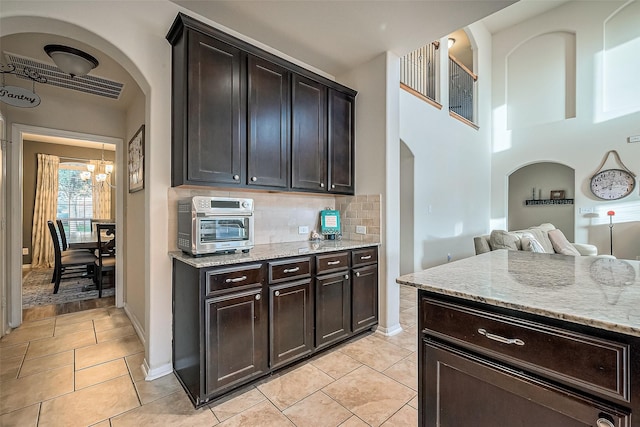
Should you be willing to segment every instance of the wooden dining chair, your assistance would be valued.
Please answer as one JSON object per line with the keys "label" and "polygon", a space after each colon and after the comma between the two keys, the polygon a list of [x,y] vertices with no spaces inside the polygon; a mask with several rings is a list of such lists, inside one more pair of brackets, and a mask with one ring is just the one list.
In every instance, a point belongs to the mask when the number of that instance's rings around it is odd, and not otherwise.
{"label": "wooden dining chair", "polygon": [[94,280],[97,284],[98,290],[98,297],[101,298],[103,289],[104,273],[112,270],[115,284],[116,250],[115,224],[111,223],[108,224],[100,223],[95,224],[97,234],[98,246],[96,253],[97,257],[94,262],[95,266],[95,273]]}
{"label": "wooden dining chair", "polygon": [[62,256],[63,258],[69,254],[76,252],[87,252],[87,249],[81,249],[75,248],[67,241],[66,234],[62,220],[58,219],[57,218],[56,222],[59,235],[61,241],[62,249]]}
{"label": "wooden dining chair", "polygon": [[54,254],[55,262],[52,282],[54,283],[54,294],[58,293],[60,282],[63,277],[67,278],[80,277],[91,277],[96,258],[94,255],[86,251],[75,252],[62,256],[61,242],[57,232],[56,227],[50,219],[47,223],[51,236],[54,249]]}

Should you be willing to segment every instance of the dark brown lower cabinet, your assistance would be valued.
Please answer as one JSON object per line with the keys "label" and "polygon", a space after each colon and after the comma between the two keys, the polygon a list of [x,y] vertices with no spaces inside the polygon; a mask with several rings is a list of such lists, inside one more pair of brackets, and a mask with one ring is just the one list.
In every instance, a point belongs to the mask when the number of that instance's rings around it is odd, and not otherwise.
{"label": "dark brown lower cabinet", "polygon": [[377,246],[358,249],[268,260],[216,267],[197,267],[177,259],[173,259],[173,369],[195,407],[201,407],[239,387],[342,341],[377,324]]}
{"label": "dark brown lower cabinet", "polygon": [[262,375],[267,372],[268,366],[267,344],[268,318],[262,299],[262,287],[241,291],[206,299],[204,304],[205,326],[206,372],[206,393],[211,394]]}
{"label": "dark brown lower cabinet", "polygon": [[373,326],[378,323],[378,266],[376,264],[358,268],[353,270],[351,286],[351,298],[352,310],[351,314],[352,318],[351,327],[353,333],[357,333]]}
{"label": "dark brown lower cabinet", "polygon": [[269,317],[270,333],[270,367],[275,368],[309,354],[313,351],[313,306],[312,283],[311,278],[292,282],[269,286],[270,313]]}
{"label": "dark brown lower cabinet", "polygon": [[421,419],[420,425],[445,427],[474,426],[480,427],[499,426],[537,427],[542,426],[567,427],[612,426],[621,427],[629,425],[630,416],[614,408],[567,391],[523,373],[438,343],[425,340],[423,344],[424,366]]}
{"label": "dark brown lower cabinet", "polygon": [[317,348],[322,348],[350,336],[350,316],[351,312],[350,307],[350,278],[348,270],[342,272],[318,276],[315,283],[315,344]]}

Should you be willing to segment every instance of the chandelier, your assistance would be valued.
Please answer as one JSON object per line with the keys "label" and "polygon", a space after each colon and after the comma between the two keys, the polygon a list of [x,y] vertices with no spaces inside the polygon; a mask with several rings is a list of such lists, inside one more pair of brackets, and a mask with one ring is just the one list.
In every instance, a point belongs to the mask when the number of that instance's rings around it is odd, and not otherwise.
{"label": "chandelier", "polygon": [[97,165],[93,163],[87,164],[87,171],[80,172],[80,178],[85,181],[91,179],[92,174],[96,175],[95,176],[95,181],[99,183],[106,183],[113,187],[115,187],[107,181],[107,178],[110,177],[113,172],[114,166],[104,160],[104,144],[102,144],[102,148],[101,159]]}

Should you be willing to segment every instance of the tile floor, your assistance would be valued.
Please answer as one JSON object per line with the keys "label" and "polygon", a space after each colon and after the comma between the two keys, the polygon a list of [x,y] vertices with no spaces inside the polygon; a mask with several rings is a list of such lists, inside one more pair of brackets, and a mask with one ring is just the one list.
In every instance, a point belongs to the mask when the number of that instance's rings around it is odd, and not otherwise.
{"label": "tile floor", "polygon": [[108,427],[152,425],[171,426],[300,426],[417,426],[417,368],[416,293],[414,289],[400,286],[400,318],[404,331],[393,338],[371,333],[359,337],[244,388],[203,408],[195,410],[173,374],[149,382],[145,381],[141,368],[144,350],[125,312],[112,306],[25,321],[22,326],[0,340],[0,426],[91,426]]}

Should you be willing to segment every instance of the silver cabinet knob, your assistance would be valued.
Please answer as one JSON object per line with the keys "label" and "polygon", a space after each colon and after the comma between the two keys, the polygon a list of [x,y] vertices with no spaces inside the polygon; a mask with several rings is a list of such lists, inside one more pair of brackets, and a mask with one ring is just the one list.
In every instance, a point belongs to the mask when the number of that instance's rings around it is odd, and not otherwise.
{"label": "silver cabinet knob", "polygon": [[233,176],[233,179],[237,181],[240,179],[239,174],[238,176],[237,174]]}
{"label": "silver cabinet knob", "polygon": [[280,293],[279,291],[275,291],[274,295],[277,297],[281,294]]}
{"label": "silver cabinet knob", "polygon": [[349,279],[349,275],[347,274],[345,274],[344,277],[345,279]]}
{"label": "silver cabinet knob", "polygon": [[356,277],[360,277],[360,272],[357,272],[355,273]]}
{"label": "silver cabinet knob", "polygon": [[335,189],[335,184],[332,184],[331,187],[333,189]]}
{"label": "silver cabinet knob", "polygon": [[255,177],[251,177],[251,181],[255,182],[256,180],[257,182],[257,177],[253,176]]}
{"label": "silver cabinet knob", "polygon": [[320,183],[320,187],[323,188],[324,188],[324,183]]}
{"label": "silver cabinet knob", "polygon": [[256,300],[260,300],[261,299],[261,295],[260,294],[256,294],[255,298]]}

